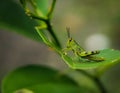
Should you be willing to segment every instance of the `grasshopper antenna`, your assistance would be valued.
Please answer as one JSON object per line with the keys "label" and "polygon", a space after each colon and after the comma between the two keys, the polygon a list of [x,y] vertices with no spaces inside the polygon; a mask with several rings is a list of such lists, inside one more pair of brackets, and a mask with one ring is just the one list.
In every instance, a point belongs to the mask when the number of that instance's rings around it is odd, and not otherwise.
{"label": "grasshopper antenna", "polygon": [[70,27],[66,27],[68,38],[72,38],[70,36]]}

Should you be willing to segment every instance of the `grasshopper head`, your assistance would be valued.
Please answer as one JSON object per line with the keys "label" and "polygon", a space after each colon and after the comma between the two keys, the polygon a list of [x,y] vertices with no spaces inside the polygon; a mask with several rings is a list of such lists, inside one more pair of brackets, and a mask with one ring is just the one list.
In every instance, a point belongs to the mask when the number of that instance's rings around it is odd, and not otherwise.
{"label": "grasshopper head", "polygon": [[72,38],[68,38],[67,44],[67,48],[71,48],[74,41]]}
{"label": "grasshopper head", "polygon": [[66,44],[67,48],[71,48],[75,45],[75,41],[73,39],[70,34],[70,28],[68,27],[65,29],[67,30],[67,34],[68,38],[67,45]]}

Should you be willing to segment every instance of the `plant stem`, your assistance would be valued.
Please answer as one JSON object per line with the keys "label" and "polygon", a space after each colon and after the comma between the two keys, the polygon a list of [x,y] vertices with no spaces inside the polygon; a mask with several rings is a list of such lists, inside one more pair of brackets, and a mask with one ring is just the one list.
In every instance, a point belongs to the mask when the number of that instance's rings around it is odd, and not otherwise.
{"label": "plant stem", "polygon": [[34,19],[40,20],[46,23],[47,27],[47,29],[52,37],[54,41],[53,44],[55,43],[58,48],[61,49],[61,45],[56,35],[55,34],[51,24],[50,19],[37,16],[29,12],[28,11],[28,15]]}
{"label": "plant stem", "polygon": [[48,18],[45,22],[47,25],[47,29],[53,38],[54,42],[56,43],[57,47],[61,49],[61,45],[53,30],[51,23],[50,25],[50,20]]}
{"label": "plant stem", "polygon": [[83,70],[76,70],[78,71],[85,75],[94,81],[98,87],[100,91],[100,93],[107,93],[106,89],[105,88],[99,78],[95,76],[90,74],[87,72]]}
{"label": "plant stem", "polygon": [[56,3],[56,0],[53,0],[52,3],[51,7],[47,15],[47,19],[48,20],[44,21],[47,25],[47,29],[53,38],[57,46],[57,47],[61,49],[61,46],[59,41],[56,35],[55,34],[50,21],[51,19],[52,14]]}
{"label": "plant stem", "polygon": [[49,11],[47,15],[50,20],[52,15],[56,2],[56,0],[53,0],[52,3],[52,4]]}
{"label": "plant stem", "polygon": [[100,93],[107,93],[106,89],[105,88],[102,83],[98,77],[94,77],[93,79],[98,87],[100,88],[98,89],[102,92]]}

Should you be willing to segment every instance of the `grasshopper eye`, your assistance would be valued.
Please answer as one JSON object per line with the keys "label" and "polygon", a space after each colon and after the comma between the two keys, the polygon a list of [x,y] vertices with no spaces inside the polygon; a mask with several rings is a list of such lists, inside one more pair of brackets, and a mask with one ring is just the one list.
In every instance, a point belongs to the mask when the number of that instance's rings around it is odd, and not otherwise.
{"label": "grasshopper eye", "polygon": [[72,38],[70,38],[69,40],[71,43],[72,39]]}

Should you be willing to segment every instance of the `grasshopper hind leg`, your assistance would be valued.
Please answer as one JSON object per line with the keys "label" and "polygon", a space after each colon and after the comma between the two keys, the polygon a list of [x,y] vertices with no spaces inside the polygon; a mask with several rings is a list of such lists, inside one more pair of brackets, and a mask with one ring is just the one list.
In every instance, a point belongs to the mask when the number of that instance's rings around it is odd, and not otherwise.
{"label": "grasshopper hind leg", "polygon": [[104,58],[103,57],[93,56],[95,55],[92,55],[88,56],[82,58],[86,59],[88,59],[86,60],[93,62],[91,61],[95,62],[99,62],[104,61]]}

